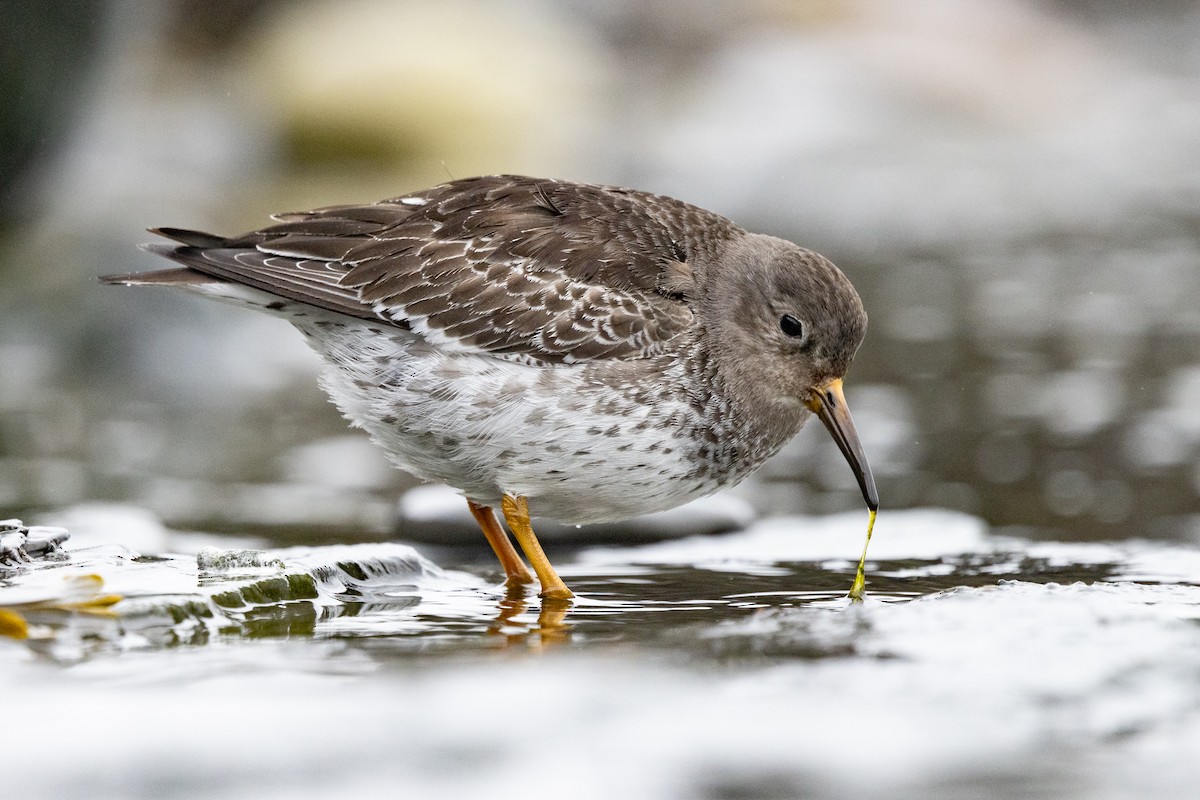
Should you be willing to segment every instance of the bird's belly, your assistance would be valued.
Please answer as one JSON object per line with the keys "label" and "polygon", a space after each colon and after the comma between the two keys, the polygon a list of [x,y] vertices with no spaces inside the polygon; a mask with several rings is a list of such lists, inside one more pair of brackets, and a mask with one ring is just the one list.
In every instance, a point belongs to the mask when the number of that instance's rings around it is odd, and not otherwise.
{"label": "bird's belly", "polygon": [[697,415],[684,392],[668,389],[678,377],[667,360],[662,374],[642,374],[636,383],[599,381],[593,372],[579,366],[536,367],[475,354],[447,352],[401,330],[383,337],[354,335],[349,331],[336,339],[309,337],[329,365],[322,385],[352,423],[367,430],[395,464],[422,479],[449,484],[477,503],[495,505],[503,493],[528,497],[531,513],[574,524],[617,520],[673,507],[717,490],[722,484],[695,470]]}

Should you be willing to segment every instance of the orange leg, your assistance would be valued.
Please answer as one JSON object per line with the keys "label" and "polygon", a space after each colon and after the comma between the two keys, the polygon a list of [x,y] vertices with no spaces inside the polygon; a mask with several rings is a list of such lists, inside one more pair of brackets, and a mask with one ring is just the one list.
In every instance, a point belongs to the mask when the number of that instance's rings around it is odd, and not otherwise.
{"label": "orange leg", "polygon": [[525,497],[504,495],[502,499],[502,510],[509,527],[525,554],[537,575],[541,585],[540,596],[547,599],[566,600],[575,597],[555,572],[536,537],[532,529],[527,501]]}
{"label": "orange leg", "polygon": [[478,523],[506,573],[509,582],[531,583],[533,577],[521,559],[509,538],[496,519],[490,507],[480,505],[468,500],[469,509]]}

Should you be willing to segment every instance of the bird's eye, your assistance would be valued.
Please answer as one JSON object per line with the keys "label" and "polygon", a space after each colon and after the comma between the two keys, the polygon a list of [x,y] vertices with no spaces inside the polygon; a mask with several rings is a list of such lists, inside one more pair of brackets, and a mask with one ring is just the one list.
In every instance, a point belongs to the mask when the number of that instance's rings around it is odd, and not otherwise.
{"label": "bird's eye", "polygon": [[789,314],[784,314],[780,320],[780,328],[785,335],[796,338],[802,337],[804,332],[803,324],[796,318]]}

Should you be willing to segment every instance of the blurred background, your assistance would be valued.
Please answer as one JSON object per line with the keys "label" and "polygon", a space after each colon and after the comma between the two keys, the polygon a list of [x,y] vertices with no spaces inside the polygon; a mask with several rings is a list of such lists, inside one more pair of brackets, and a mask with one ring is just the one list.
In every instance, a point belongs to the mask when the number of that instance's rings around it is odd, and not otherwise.
{"label": "blurred background", "polygon": [[[173,225],[231,234],[261,226],[269,213],[390,197],[454,178],[502,171],[625,185],[672,195],[826,254],[854,280],[871,315],[870,332],[847,381],[847,394],[888,509],[933,505],[978,514],[996,531],[1056,539],[1151,537],[1200,541],[1200,6],[1189,0],[748,0],[744,2],[601,0],[337,0],[82,0],[60,3],[5,1],[0,43],[0,517],[35,515],[94,501],[133,502],[179,528],[378,540],[396,532],[397,499],[414,484],[343,423],[314,382],[318,364],[288,324],[171,291],[101,287],[97,275],[165,266],[137,248],[148,226]],[[857,487],[821,426],[807,430],[734,496],[765,515],[861,508]]]}

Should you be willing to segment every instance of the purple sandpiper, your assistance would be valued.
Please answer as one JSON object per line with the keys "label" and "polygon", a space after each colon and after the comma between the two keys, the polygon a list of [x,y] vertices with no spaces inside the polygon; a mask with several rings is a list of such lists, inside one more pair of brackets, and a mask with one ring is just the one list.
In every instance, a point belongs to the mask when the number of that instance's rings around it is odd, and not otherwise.
{"label": "purple sandpiper", "polygon": [[572,524],[612,521],[674,507],[740,482],[795,435],[811,411],[822,420],[848,461],[870,509],[879,506],[875,484],[843,395],[842,380],[865,334],[867,319],[861,300],[845,275],[823,256],[778,238],[747,232],[721,216],[667,197],[623,188],[517,176],[491,176],[459,180],[380,202],[277,215],[273,226],[232,238],[173,228],[151,230],[179,244],[146,245],[184,268],[104,277],[104,283],[173,285],[280,316],[298,328],[324,362],[323,386],[348,421],[368,433],[396,466],[424,480],[445,483],[461,491],[511,582],[533,580],[492,510],[497,504],[540,581],[542,597],[567,599],[572,594],[554,571],[531,528],[530,512]]}

